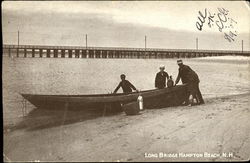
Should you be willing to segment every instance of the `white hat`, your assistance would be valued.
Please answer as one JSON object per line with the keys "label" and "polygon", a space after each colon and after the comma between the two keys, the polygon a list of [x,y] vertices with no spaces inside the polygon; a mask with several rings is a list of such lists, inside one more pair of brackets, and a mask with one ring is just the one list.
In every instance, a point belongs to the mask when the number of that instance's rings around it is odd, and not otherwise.
{"label": "white hat", "polygon": [[178,59],[177,62],[177,64],[182,64],[184,62],[180,59]]}
{"label": "white hat", "polygon": [[159,68],[161,68],[165,69],[165,66],[164,65],[160,65]]}

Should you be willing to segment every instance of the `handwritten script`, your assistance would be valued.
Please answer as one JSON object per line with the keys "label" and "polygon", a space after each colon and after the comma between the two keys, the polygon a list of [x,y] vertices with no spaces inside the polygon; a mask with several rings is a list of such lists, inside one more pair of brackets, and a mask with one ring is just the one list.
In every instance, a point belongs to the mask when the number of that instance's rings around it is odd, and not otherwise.
{"label": "handwritten script", "polygon": [[235,39],[238,34],[235,27],[237,24],[237,20],[236,22],[233,18],[229,17],[229,12],[227,9],[223,8],[217,8],[217,12],[212,13],[206,8],[205,7],[204,11],[199,11],[198,14],[198,20],[196,23],[196,28],[200,31],[202,31],[205,24],[207,24],[209,28],[217,28],[219,32],[223,33],[226,40],[230,42],[235,41]]}

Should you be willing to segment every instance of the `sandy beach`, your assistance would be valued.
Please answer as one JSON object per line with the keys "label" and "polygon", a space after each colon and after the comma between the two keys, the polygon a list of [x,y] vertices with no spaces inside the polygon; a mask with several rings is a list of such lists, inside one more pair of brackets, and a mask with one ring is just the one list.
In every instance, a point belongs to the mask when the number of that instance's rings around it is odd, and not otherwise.
{"label": "sandy beach", "polygon": [[223,57],[212,57],[189,59],[183,59],[184,63],[193,68],[199,75],[201,81],[200,88],[205,100],[205,105],[189,107],[184,106],[145,110],[135,116],[126,116],[125,113],[109,114],[105,115],[70,111],[45,111],[36,109],[29,103],[27,110],[27,115],[22,117],[22,106],[20,93],[63,94],[83,94],[112,92],[119,81],[119,75],[124,72],[139,90],[152,89],[155,75],[160,64],[165,64],[167,72],[175,79],[178,71],[176,59],[156,60],[118,59],[114,60],[110,59],[105,60],[97,59],[69,59],[23,58],[17,59],[3,58],[3,85],[4,139],[4,161],[135,161],[235,161],[250,160],[250,126],[249,122],[250,112],[249,104],[250,94],[250,59],[246,57],[225,56]]}

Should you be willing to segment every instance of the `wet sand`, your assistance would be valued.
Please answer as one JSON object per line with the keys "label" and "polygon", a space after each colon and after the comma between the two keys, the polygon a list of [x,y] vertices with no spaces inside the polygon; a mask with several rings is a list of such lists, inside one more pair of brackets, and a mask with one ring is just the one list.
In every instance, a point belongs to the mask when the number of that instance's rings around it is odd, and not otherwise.
{"label": "wet sand", "polygon": [[[33,79],[31,86],[27,84],[25,88],[20,86],[22,82],[12,90],[9,84],[4,83],[5,90],[4,95],[5,104],[4,117],[6,126],[12,122],[10,116],[14,117],[15,121],[10,128],[6,127],[4,135],[4,152],[5,160],[18,161],[32,161],[36,160],[45,161],[158,161],[191,161],[206,160],[211,161],[224,160],[229,161],[244,160],[248,160],[250,156],[250,124],[248,123],[250,115],[249,100],[250,96],[249,83],[249,61],[244,59],[233,63],[231,59],[227,63],[222,57],[223,63],[218,60],[214,62],[208,59],[197,59],[183,60],[189,65],[198,72],[201,79],[200,87],[205,99],[206,104],[198,106],[190,107],[182,106],[143,111],[140,115],[134,116],[126,116],[125,113],[119,113],[114,115],[90,114],[69,111],[65,113],[63,110],[58,112],[35,110],[30,106],[29,114],[25,117],[16,118],[21,115],[8,115],[12,109],[14,114],[20,104],[12,104],[10,99],[13,98],[7,90],[11,90],[15,94],[18,90],[48,93],[51,86],[42,85],[37,79]],[[152,80],[159,64],[165,63],[169,69],[170,74],[176,74],[177,70],[176,61],[158,60],[129,60],[130,67],[124,68],[120,68],[110,75],[110,79],[114,79],[122,71],[129,69],[130,78],[142,89],[148,89],[152,88]],[[161,152],[168,154],[177,154],[181,153],[192,154],[202,154],[206,153],[217,155],[217,157],[173,157],[155,158]],[[50,92],[60,94],[68,91],[65,89],[60,89],[55,86]],[[77,93],[77,83],[72,82],[70,94]],[[133,74],[133,65],[137,65],[140,61],[139,73]],[[23,70],[21,75],[16,75],[15,78],[20,78],[23,74],[26,82],[28,77]],[[106,88],[111,89],[117,82],[111,82]],[[74,72],[74,68],[62,72],[70,76],[70,71]],[[10,80],[10,75],[4,74],[4,81]],[[219,157],[218,154],[222,155],[224,153],[229,154],[230,157]],[[42,70],[38,68],[33,70],[42,74]],[[110,63],[118,64],[117,61],[107,61]],[[148,75],[139,75],[145,71]],[[88,89],[82,93],[91,93]],[[17,63],[15,69],[18,69],[20,65]],[[45,88],[37,88],[37,86],[44,86]],[[28,69],[36,66],[29,65]],[[18,97],[16,94],[14,102]],[[104,92],[106,89],[99,89]],[[137,75],[140,79],[135,79]],[[150,158],[149,155],[156,156]],[[7,65],[4,70],[8,69]],[[140,85],[141,81],[145,81]],[[12,108],[7,111],[7,108]]]}

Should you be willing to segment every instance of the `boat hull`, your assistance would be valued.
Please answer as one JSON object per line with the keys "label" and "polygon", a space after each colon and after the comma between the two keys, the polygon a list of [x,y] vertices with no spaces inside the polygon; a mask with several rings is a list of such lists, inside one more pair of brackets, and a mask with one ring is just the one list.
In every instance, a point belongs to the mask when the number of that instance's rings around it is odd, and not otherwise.
{"label": "boat hull", "polygon": [[184,101],[187,94],[187,90],[186,85],[179,85],[171,88],[157,89],[144,91],[138,92],[140,93],[135,92],[127,94],[122,93],[116,94],[107,94],[85,95],[48,95],[26,94],[21,94],[24,98],[34,105],[36,108],[43,109],[61,109],[65,108],[70,109],[94,109],[94,108],[98,109],[105,108],[110,109],[121,110],[121,104],[125,104],[137,101],[138,96],[141,95],[143,98],[145,108],[156,108],[174,105],[179,105]]}

